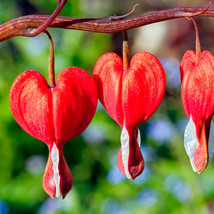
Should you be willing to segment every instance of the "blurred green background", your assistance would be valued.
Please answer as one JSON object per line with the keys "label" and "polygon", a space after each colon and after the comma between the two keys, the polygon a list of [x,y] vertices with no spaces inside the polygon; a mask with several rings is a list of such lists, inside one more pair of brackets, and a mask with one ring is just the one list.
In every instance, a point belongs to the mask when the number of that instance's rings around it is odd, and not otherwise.
{"label": "blurred green background", "polygon": [[[23,131],[15,121],[10,111],[8,98],[11,84],[18,75],[25,70],[37,70],[47,77],[49,46],[49,41],[45,35],[40,35],[34,38],[17,37],[0,43],[0,183],[0,214],[16,213],[55,214],[79,213],[90,214],[186,214],[210,214],[214,213],[214,163],[212,159],[204,173],[198,175],[192,171],[191,166],[183,145],[183,134],[187,121],[180,98],[180,81],[179,66],[182,56],[187,49],[194,49],[195,35],[192,23],[184,18],[154,24],[129,31],[130,45],[130,55],[132,56],[139,51],[147,51],[159,58],[166,71],[167,79],[167,89],[163,100],[159,108],[149,120],[140,126],[142,141],[142,151],[145,161],[145,171],[134,181],[127,180],[123,174],[117,169],[116,161],[120,146],[120,128],[108,115],[100,103],[98,104],[97,111],[92,122],[82,135],[64,145],[64,154],[73,176],[74,182],[73,188],[64,200],[60,199],[51,199],[44,191],[42,187],[42,178],[48,155],[47,146],[42,142],[35,139]],[[92,74],[94,64],[101,55],[109,51],[113,51],[121,55],[122,34],[102,34],[60,29],[50,29],[55,44],[56,70],[57,74],[63,69],[70,66],[78,66]],[[75,1],[69,0],[60,15],[76,17],[102,17],[115,14],[120,15],[129,12],[135,3],[141,3],[132,16],[137,16],[157,10],[185,6],[207,6],[209,1],[201,0],[194,1],[188,0],[143,0],[85,0]],[[22,15],[39,14],[51,14],[57,4],[57,0],[0,0],[0,24]],[[197,18],[203,48],[214,52],[214,41],[213,18]]]}

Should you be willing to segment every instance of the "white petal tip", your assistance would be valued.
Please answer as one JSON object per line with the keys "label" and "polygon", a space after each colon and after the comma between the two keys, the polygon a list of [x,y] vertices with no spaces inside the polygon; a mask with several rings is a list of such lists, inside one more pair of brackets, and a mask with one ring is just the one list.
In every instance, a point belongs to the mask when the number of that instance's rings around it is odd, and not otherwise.
{"label": "white petal tip", "polygon": [[122,160],[126,176],[129,179],[131,179],[131,176],[128,169],[128,165],[129,149],[129,135],[127,130],[125,126],[125,124],[122,129],[121,136],[121,142],[122,156]]}
{"label": "white petal tip", "polygon": [[184,145],[186,152],[189,157],[192,168],[194,172],[197,172],[197,170],[194,164],[194,154],[196,150],[198,143],[199,145],[198,140],[196,134],[196,128],[194,123],[191,117],[186,127],[184,134]]}
{"label": "white petal tip", "polygon": [[54,176],[54,180],[56,188],[56,192],[55,197],[58,198],[61,196],[59,185],[60,183],[60,178],[58,166],[59,162],[59,153],[58,148],[57,148],[55,143],[54,142],[51,152],[51,158],[53,165],[52,170],[53,168]]}
{"label": "white petal tip", "polygon": [[214,124],[211,120],[210,131],[209,136],[208,147],[209,161],[213,155],[214,151]]}

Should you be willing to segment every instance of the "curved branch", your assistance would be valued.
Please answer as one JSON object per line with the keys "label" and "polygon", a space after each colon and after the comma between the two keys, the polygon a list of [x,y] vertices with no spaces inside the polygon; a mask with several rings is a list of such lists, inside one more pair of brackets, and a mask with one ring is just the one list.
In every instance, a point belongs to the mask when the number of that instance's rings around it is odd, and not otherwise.
{"label": "curved branch", "polygon": [[33,31],[28,31],[27,35],[25,36],[30,37],[34,37],[38,35],[44,31],[54,20],[58,15],[63,8],[67,2],[67,0],[58,0],[58,5],[56,9],[46,21],[41,25],[37,28],[32,30]]}
{"label": "curved branch", "polygon": [[[55,28],[72,29],[92,32],[103,33],[114,33],[123,31],[158,22],[171,19],[187,17],[198,16],[214,17],[214,9],[210,9],[206,11],[206,7],[184,7],[182,8],[176,8],[165,10],[158,11],[148,14],[132,18],[128,18],[123,20],[111,20],[112,16],[101,18],[94,19],[86,18],[58,17],[51,23],[50,27]],[[32,30],[32,28],[36,28],[43,24],[49,17],[45,15],[31,15],[27,16],[23,16],[12,20],[0,25],[0,42],[16,36],[29,36],[29,30]]]}

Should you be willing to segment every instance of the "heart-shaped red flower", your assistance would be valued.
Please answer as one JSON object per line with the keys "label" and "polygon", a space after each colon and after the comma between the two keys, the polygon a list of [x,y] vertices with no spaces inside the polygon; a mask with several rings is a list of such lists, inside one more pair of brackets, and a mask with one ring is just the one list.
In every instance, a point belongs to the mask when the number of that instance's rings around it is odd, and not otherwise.
{"label": "heart-shaped red flower", "polygon": [[180,66],[181,74],[181,96],[185,112],[188,118],[190,119],[185,131],[184,139],[184,143],[186,151],[190,159],[192,167],[195,172],[200,173],[204,171],[213,152],[214,140],[214,129],[212,123],[212,117],[214,113],[214,56],[211,52],[207,51],[203,51],[198,59],[195,52],[188,50],[184,55]]}
{"label": "heart-shaped red flower", "polygon": [[109,53],[105,54],[99,58],[94,68],[93,76],[97,86],[99,99],[104,106],[111,117],[120,125],[122,130],[121,137],[121,150],[119,154],[117,163],[119,168],[129,179],[133,179],[142,173],[144,166],[144,162],[140,148],[140,133],[138,129],[138,126],[147,120],[154,113],[161,101],[165,92],[166,80],[164,70],[160,63],[152,54],[145,52],[139,52],[131,59],[130,66],[127,70],[123,70],[123,61],[116,53]]}
{"label": "heart-shaped red flower", "polygon": [[97,95],[96,86],[92,77],[82,69],[74,67],[70,67],[63,70],[58,76],[56,81],[56,85],[54,88],[50,88],[45,78],[38,71],[29,70],[22,73],[17,77],[12,86],[10,92],[10,106],[13,116],[21,127],[28,133],[34,137],[46,143],[49,149],[49,156],[43,179],[43,186],[46,192],[52,197],[62,195],[63,199],[72,187],[73,181],[71,173],[63,155],[63,145],[68,141],[78,136],[84,131],[91,121],[95,113],[97,102]]}

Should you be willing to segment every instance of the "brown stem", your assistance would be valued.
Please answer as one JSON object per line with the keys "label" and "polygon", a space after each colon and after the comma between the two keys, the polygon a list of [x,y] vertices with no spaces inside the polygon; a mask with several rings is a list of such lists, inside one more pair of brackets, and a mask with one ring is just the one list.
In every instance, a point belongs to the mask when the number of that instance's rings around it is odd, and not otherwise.
{"label": "brown stem", "polygon": [[190,17],[189,18],[193,23],[195,28],[196,36],[196,58],[197,60],[195,61],[198,61],[200,57],[200,55],[202,52],[202,48],[200,39],[198,26],[195,20],[196,19],[194,19]]}
{"label": "brown stem", "polygon": [[114,21],[117,20],[124,18],[125,18],[130,15],[134,12],[136,7],[140,5],[139,4],[135,4],[133,8],[129,13],[119,16],[110,16],[108,17],[110,21]]}
{"label": "brown stem", "polygon": [[123,70],[127,70],[129,67],[129,62],[130,64],[129,59],[129,51],[128,36],[127,31],[124,31],[123,46]]}
{"label": "brown stem", "polygon": [[55,66],[54,51],[54,46],[52,38],[50,34],[46,29],[44,32],[44,34],[45,32],[48,37],[50,41],[50,46],[49,61],[49,87],[54,88],[55,86]]}
{"label": "brown stem", "polygon": [[58,15],[60,13],[64,6],[67,2],[67,0],[58,0],[58,5],[56,9],[48,19],[42,24],[35,29],[31,30],[26,32],[26,36],[28,37],[32,37],[36,36],[41,33],[47,28],[50,26],[50,25]]}
{"label": "brown stem", "polygon": [[[208,10],[204,7],[185,7],[183,8],[175,8],[166,10],[158,11],[148,14],[132,18],[128,18],[123,20],[110,21],[108,17],[100,18],[96,19],[84,18],[58,17],[50,24],[50,27],[55,28],[59,28],[80,30],[93,32],[106,33],[113,33],[120,32],[126,30],[135,28],[153,23],[171,19],[187,17],[191,17],[195,15],[207,17],[214,17],[214,9],[210,9]],[[0,26],[0,42],[15,36],[29,36],[29,29],[33,28],[37,28],[45,22],[50,16],[38,15],[32,15],[28,16],[25,16],[14,19],[1,25]]]}

